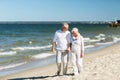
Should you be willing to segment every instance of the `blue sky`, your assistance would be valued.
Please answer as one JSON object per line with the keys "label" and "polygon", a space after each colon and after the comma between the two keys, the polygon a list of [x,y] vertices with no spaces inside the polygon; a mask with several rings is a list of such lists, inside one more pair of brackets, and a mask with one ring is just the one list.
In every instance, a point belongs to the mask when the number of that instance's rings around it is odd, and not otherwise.
{"label": "blue sky", "polygon": [[0,0],[0,21],[109,21],[117,19],[120,19],[120,0]]}

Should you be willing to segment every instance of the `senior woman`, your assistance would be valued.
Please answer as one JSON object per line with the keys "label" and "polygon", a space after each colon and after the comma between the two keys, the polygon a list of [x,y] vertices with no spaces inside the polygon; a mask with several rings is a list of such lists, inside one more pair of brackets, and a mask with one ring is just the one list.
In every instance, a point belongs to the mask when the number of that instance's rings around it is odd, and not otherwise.
{"label": "senior woman", "polygon": [[72,37],[71,44],[72,42],[71,49],[71,59],[73,67],[73,71],[74,75],[78,75],[78,73],[79,73],[83,70],[82,67],[83,69],[82,60],[84,56],[84,42],[83,38],[80,34],[78,30],[78,28],[73,28],[72,31]]}

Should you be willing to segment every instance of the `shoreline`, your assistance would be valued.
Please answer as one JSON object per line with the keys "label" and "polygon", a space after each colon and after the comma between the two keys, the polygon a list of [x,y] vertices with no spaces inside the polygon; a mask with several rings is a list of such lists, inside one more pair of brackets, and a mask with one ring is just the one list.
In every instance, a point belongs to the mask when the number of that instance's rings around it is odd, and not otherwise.
{"label": "shoreline", "polygon": [[19,66],[14,67],[6,69],[2,69],[0,72],[0,77],[5,76],[11,74],[17,73],[31,69],[39,67],[44,67],[52,64],[55,63],[55,55],[51,55],[53,56],[50,56],[46,58],[38,59],[34,59],[27,62],[23,62],[25,63]]}
{"label": "shoreline", "polygon": [[[119,42],[117,43],[116,43],[112,45],[101,50],[95,51],[88,54],[85,54],[84,60],[83,63],[84,67],[84,71],[85,72],[81,73],[79,77],[75,77],[78,78],[74,80],[77,80],[79,78],[83,80],[87,79],[90,80],[94,80],[94,78],[102,79],[105,80],[117,80],[117,78],[120,79],[119,74],[120,74],[120,70],[117,70],[118,72],[118,73],[114,71],[114,67],[116,69],[116,68],[115,66],[117,63],[113,61],[111,59],[112,58],[116,60],[116,56],[118,60],[118,56],[120,58],[119,54],[120,50],[119,48],[120,46],[120,42]],[[66,76],[56,76],[57,67],[55,63],[53,64],[51,64],[47,66],[41,67],[39,67],[23,71],[15,73],[0,77],[0,79],[4,80],[9,79],[22,79],[20,80],[25,79],[42,79],[51,80],[53,77],[55,80],[58,79],[62,80],[66,78],[66,80],[73,80],[70,78],[74,78],[74,77],[70,75]],[[68,74],[71,74],[72,72],[72,66],[70,62],[69,61],[68,70]],[[111,66],[112,64],[112,69],[109,69],[110,67],[108,65],[111,63],[112,63]],[[104,72],[104,68],[110,70]],[[118,67],[120,67],[119,65],[118,65],[117,68],[119,69]],[[115,75],[115,79],[114,78],[113,76]],[[115,65],[113,65],[113,63],[114,62]],[[114,56],[111,55],[115,54],[114,55]],[[114,74],[111,73],[115,72],[114,73]],[[110,63],[109,60],[111,61]],[[117,64],[120,64],[120,63],[119,63]],[[107,75],[109,76],[106,76]]]}
{"label": "shoreline", "polygon": [[[5,76],[7,75],[16,73],[27,70],[34,68],[47,66],[52,64],[55,63],[56,59],[55,61],[55,54],[51,55],[45,58],[41,58],[30,60],[27,62],[21,62],[25,64],[20,65],[21,63],[16,64],[18,63],[11,65],[8,65],[4,67],[3,68],[0,72],[0,77]],[[93,52],[101,50],[117,43],[112,43],[110,44],[109,44],[105,45],[107,44],[94,47],[86,48],[85,49],[85,55]],[[10,66],[11,68],[8,67]],[[7,68],[9,69],[6,69]]]}
{"label": "shoreline", "polygon": [[[21,63],[10,65],[5,66],[0,72],[0,77],[15,73],[16,73],[27,70],[34,68],[47,66],[51,64],[55,63],[56,59],[55,61],[55,54],[51,55],[45,58],[41,58],[30,60],[27,62],[22,62],[23,65],[20,65]],[[116,43],[112,43],[110,44],[97,46],[95,47],[85,48],[85,54],[88,54],[93,52],[98,51],[110,46],[110,45],[114,45]],[[8,67],[10,66],[11,68]],[[6,69],[7,68],[9,69]]]}

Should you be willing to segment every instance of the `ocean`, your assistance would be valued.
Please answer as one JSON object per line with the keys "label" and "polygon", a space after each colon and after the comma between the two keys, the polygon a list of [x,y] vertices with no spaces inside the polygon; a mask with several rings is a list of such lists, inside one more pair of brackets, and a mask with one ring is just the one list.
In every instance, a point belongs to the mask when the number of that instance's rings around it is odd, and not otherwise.
{"label": "ocean", "polygon": [[[0,76],[6,75],[12,73],[18,72],[24,70],[37,67],[45,66],[47,65],[55,62],[55,54],[52,54],[51,51],[51,46],[52,40],[54,36],[55,31],[61,28],[61,22],[40,22],[36,23],[0,23]],[[108,26],[110,25],[106,24],[95,24],[91,23],[73,22],[69,22],[69,31],[70,29],[70,32],[73,27],[77,27],[79,30],[80,34],[84,37],[85,47],[85,54],[97,50],[99,50],[120,41],[120,28],[113,28]]]}

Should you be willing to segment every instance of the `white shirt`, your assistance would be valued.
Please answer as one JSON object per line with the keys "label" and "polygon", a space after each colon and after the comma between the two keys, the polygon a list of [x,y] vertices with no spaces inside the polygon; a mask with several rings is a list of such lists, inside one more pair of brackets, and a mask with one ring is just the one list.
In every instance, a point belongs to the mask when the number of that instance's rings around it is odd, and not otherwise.
{"label": "white shirt", "polygon": [[74,53],[79,53],[84,52],[84,41],[82,36],[78,37],[79,38],[72,37],[72,41],[71,39],[72,43],[72,50],[70,50]]}
{"label": "white shirt", "polygon": [[55,32],[55,36],[54,37],[53,42],[56,42],[56,49],[59,50],[66,50],[68,46],[68,44],[69,44],[71,39],[71,35],[69,31],[63,32],[62,30],[58,30]]}

